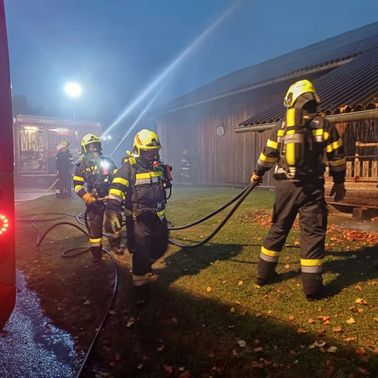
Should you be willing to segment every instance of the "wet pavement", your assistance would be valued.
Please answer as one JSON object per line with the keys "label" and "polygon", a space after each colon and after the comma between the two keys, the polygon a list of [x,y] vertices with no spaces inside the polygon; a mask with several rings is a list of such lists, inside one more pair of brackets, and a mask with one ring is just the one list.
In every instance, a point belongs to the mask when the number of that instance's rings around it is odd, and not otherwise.
{"label": "wet pavement", "polygon": [[79,357],[75,350],[75,344],[71,335],[55,326],[47,317],[43,315],[39,299],[36,294],[28,289],[25,278],[21,272],[17,271],[16,275],[17,283],[17,296],[15,309],[4,328],[0,333],[0,378],[66,378],[75,377],[80,368]]}

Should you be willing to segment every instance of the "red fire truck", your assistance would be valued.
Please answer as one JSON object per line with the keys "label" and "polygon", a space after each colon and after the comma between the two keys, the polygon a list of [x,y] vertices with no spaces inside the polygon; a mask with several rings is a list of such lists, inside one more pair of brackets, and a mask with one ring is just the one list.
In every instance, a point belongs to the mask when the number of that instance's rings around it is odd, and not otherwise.
{"label": "red fire truck", "polygon": [[59,118],[24,115],[16,115],[13,120],[14,124],[15,169],[15,174],[16,180],[26,184],[30,180],[36,183],[44,183],[53,181],[56,177],[56,146],[65,139],[70,142],[70,151],[74,157],[78,157],[81,150],[80,141],[85,134],[92,133],[97,135],[101,134],[100,124],[93,121],[72,120]]}
{"label": "red fire truck", "polygon": [[15,219],[14,206],[13,153],[12,118],[10,78],[7,39],[5,19],[4,0],[0,0],[0,124],[1,138],[0,159],[0,328],[1,330],[14,308],[16,295],[15,282]]}

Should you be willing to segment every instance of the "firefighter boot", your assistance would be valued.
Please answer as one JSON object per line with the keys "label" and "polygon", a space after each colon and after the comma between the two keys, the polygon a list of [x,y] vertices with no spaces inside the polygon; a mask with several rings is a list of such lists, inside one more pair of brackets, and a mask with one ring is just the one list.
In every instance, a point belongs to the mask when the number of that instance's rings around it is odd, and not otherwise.
{"label": "firefighter boot", "polygon": [[90,248],[92,254],[92,258],[93,262],[97,262],[101,260],[102,256],[102,246],[95,246]]}
{"label": "firefighter boot", "polygon": [[257,270],[257,277],[255,281],[256,285],[263,286],[270,283],[276,282],[278,279],[278,275],[275,270],[277,263],[278,262],[269,262],[259,258],[259,260]]}
{"label": "firefighter boot", "polygon": [[303,273],[302,271],[302,279],[303,289],[307,299],[310,301],[322,299],[322,298],[326,297],[326,294],[325,287],[322,280],[322,275],[318,273]]}
{"label": "firefighter boot", "polygon": [[109,244],[111,248],[111,252],[117,255],[123,255],[124,253],[124,249],[125,248],[121,247],[121,238],[113,238],[109,237]]}
{"label": "firefighter boot", "polygon": [[149,283],[144,283],[146,284],[135,286],[134,287],[134,291],[135,295],[136,303],[138,307],[143,307],[147,304],[149,299],[150,285]]}

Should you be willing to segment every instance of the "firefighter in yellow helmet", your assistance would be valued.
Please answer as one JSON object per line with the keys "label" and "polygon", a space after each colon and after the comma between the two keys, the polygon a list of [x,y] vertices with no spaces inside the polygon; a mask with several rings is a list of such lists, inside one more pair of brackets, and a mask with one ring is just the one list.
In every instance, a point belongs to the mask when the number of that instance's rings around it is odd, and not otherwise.
{"label": "firefighter in yellow helmet", "polygon": [[82,198],[87,208],[86,215],[88,223],[90,236],[90,248],[94,262],[101,260],[102,252],[102,232],[103,220],[105,208],[103,200],[107,195],[116,169],[114,162],[108,157],[103,155],[100,139],[95,134],[87,134],[81,139],[82,154],[76,165],[74,179],[73,177],[74,189],[78,196]]}
{"label": "firefighter in yellow helmet", "polygon": [[148,301],[149,285],[155,278],[152,272],[152,263],[164,255],[168,245],[168,230],[165,216],[166,198],[166,190],[170,185],[170,167],[160,161],[159,153],[161,146],[158,136],[151,130],[143,129],[134,136],[133,150],[124,160],[113,181],[109,191],[109,198],[107,202],[105,229],[108,234],[117,238],[121,230],[121,213],[123,206],[125,207],[128,249],[132,254],[132,279],[138,306],[142,306]]}
{"label": "firefighter in yellow helmet", "polygon": [[298,213],[299,217],[301,237],[301,254],[300,258],[303,289],[307,299],[311,300],[323,298],[326,294],[322,279],[322,260],[324,256],[324,243],[327,225],[327,209],[324,197],[324,179],[325,165],[323,161],[324,152],[328,161],[329,171],[334,183],[330,195],[335,195],[335,201],[342,201],[345,195],[345,190],[344,186],[346,167],[343,143],[334,125],[316,112],[320,100],[311,82],[307,80],[301,80],[290,86],[284,100],[284,104],[287,110],[285,119],[281,120],[273,129],[265,147],[260,155],[254,172],[251,177],[251,182],[261,183],[263,175],[273,167],[276,189],[271,228],[262,245],[258,264],[256,284],[264,285],[275,281],[279,278],[275,270],[280,254],[283,248],[288,234]]}

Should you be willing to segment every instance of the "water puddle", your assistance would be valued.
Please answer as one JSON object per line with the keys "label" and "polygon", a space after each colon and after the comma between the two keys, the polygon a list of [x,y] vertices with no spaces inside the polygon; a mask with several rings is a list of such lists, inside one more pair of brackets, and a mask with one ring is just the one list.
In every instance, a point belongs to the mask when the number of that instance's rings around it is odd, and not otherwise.
{"label": "water puddle", "polygon": [[15,309],[4,328],[0,333],[0,378],[42,378],[63,377],[67,378],[75,377],[80,367],[78,355],[75,350],[75,344],[71,335],[53,325],[51,321],[42,312],[39,297],[28,289],[25,278],[21,272],[17,271],[16,275],[17,283],[17,296]]}

